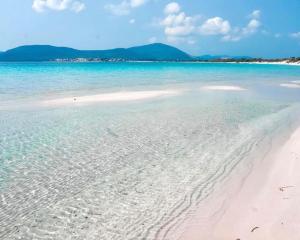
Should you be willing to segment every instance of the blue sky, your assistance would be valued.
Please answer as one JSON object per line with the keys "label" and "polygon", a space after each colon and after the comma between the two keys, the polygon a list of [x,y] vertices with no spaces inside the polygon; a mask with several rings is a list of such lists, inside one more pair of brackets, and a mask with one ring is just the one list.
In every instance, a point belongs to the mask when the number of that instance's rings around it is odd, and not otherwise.
{"label": "blue sky", "polygon": [[269,57],[300,56],[300,0],[180,0],[176,1],[154,0],[2,0],[0,11],[0,50],[6,50],[20,45],[35,44],[47,44],[72,47],[80,49],[105,49],[119,47],[127,47],[155,42],[162,42],[176,46],[194,55],[214,54],[240,55]]}

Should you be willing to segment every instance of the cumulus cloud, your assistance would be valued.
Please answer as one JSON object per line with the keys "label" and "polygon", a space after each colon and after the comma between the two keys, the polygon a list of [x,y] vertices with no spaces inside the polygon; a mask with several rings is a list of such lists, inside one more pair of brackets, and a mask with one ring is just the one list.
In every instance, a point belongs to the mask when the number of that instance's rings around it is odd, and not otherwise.
{"label": "cumulus cloud", "polygon": [[224,35],[229,33],[231,29],[230,21],[224,20],[220,17],[215,17],[207,20],[200,26],[199,30],[201,34],[206,35]]}
{"label": "cumulus cloud", "polygon": [[164,10],[165,16],[165,17],[160,23],[164,28],[164,32],[169,42],[179,42],[183,41],[186,42],[191,41],[190,36],[194,33],[196,28],[195,25],[197,17],[193,16],[189,16],[182,12],[179,4],[175,2],[174,2],[167,4]]}
{"label": "cumulus cloud", "polygon": [[195,27],[193,23],[193,18],[188,16],[183,12],[182,12],[176,15],[174,14],[166,16],[166,17],[162,22],[162,23],[165,27],[165,33],[166,35],[179,36],[183,36],[188,35],[194,31]]}
{"label": "cumulus cloud", "polygon": [[254,10],[249,16],[249,18],[254,19],[259,19],[261,15],[261,11],[259,10]]}
{"label": "cumulus cloud", "polygon": [[134,19],[130,19],[129,22],[131,24],[133,24],[137,21]]}
{"label": "cumulus cloud", "polygon": [[261,25],[260,21],[256,20],[257,19],[252,19],[244,29],[243,27],[243,33],[246,35],[251,34],[256,32],[257,30]]}
{"label": "cumulus cloud", "polygon": [[71,9],[72,10],[77,13],[83,11],[85,8],[85,4],[81,2],[77,1],[76,1],[72,4]]}
{"label": "cumulus cloud", "polygon": [[146,0],[131,0],[130,3],[131,7],[134,8],[144,5],[146,2]]}
{"label": "cumulus cloud", "polygon": [[250,19],[248,23],[245,27],[240,28],[236,27],[222,38],[222,40],[227,41],[238,41],[253,34],[257,32],[261,25],[260,19],[261,13],[261,11],[259,10],[255,10],[249,15]]}
{"label": "cumulus cloud", "polygon": [[172,2],[166,5],[164,10],[165,14],[169,15],[170,14],[175,14],[179,12],[180,12],[181,9],[179,4],[175,2]]}
{"label": "cumulus cloud", "polygon": [[164,11],[165,17],[160,21],[160,25],[164,27],[164,32],[168,41],[171,42],[183,42],[191,44],[195,44],[195,39],[197,35],[219,35],[223,41],[238,41],[257,32],[262,25],[260,21],[261,14],[261,10],[254,10],[248,17],[250,18],[248,23],[243,27],[233,27],[229,21],[218,16],[206,19],[203,23],[199,24],[200,16],[189,16],[181,10],[181,6],[175,2],[171,2],[165,6]]}
{"label": "cumulus cloud", "polygon": [[131,10],[135,8],[137,8],[143,5],[148,1],[146,0],[123,0],[123,1],[117,4],[109,4],[105,5],[105,9],[115,15],[121,16],[130,14]]}
{"label": "cumulus cloud", "polygon": [[131,8],[129,2],[125,1],[120,2],[122,3],[116,4],[109,4],[105,5],[105,9],[112,13],[114,15],[122,16],[123,15],[128,15],[130,12]]}
{"label": "cumulus cloud", "polygon": [[70,10],[76,12],[80,12],[84,10],[85,9],[85,5],[83,2],[75,0],[34,0],[32,6],[33,9],[37,12],[43,12],[48,9],[50,10],[61,11],[69,9]]}

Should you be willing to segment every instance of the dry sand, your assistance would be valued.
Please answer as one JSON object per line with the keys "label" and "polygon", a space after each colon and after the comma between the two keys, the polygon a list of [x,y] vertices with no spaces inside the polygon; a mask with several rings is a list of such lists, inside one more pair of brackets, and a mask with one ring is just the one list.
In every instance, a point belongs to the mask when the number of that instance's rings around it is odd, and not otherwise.
{"label": "dry sand", "polygon": [[232,178],[225,183],[223,188],[216,191],[198,206],[196,211],[167,239],[194,240],[300,240],[300,128],[298,128],[281,148],[265,157],[262,161],[255,163],[250,172],[246,174],[241,171],[237,170]]}

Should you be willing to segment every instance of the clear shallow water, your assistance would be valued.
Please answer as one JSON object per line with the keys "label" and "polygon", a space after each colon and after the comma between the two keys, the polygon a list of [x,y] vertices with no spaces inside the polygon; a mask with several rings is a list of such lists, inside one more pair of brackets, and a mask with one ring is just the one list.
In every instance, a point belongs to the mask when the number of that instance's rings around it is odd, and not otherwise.
{"label": "clear shallow water", "polygon": [[[0,106],[8,106],[0,111],[0,239],[155,239],[156,235],[164,236],[184,218],[189,209],[196,205],[241,162],[263,144],[268,147],[277,132],[287,132],[298,119],[300,90],[279,87],[280,83],[300,80],[300,67],[263,65],[162,63],[118,63],[60,64],[51,63],[33,64],[1,64],[0,65]],[[182,94],[178,96],[131,102],[97,103],[81,106],[44,107],[40,106],[26,107],[20,103],[35,103],[44,99],[104,92],[163,89],[185,89]],[[201,85],[240,85],[248,90],[239,92],[201,91]]]}

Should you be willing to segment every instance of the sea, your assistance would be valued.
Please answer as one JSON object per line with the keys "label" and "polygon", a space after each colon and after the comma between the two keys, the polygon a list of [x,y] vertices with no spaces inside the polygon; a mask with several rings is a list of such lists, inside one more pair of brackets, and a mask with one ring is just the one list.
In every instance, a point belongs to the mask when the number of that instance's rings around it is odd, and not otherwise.
{"label": "sea", "polygon": [[[11,240],[15,239],[30,240],[34,239],[77,240],[81,239],[96,240],[144,240],[167,239],[168,232],[174,230],[200,202],[215,191],[238,166],[250,167],[254,157],[264,156],[278,137],[285,138],[300,124],[300,66],[261,64],[143,62],[97,63],[48,63],[0,63],[0,239]],[[80,104],[75,101],[77,97],[120,93],[129,95],[133,93],[171,91],[177,93],[141,99],[111,99],[107,101],[90,101]],[[47,101],[74,98],[74,104],[43,104]]]}

